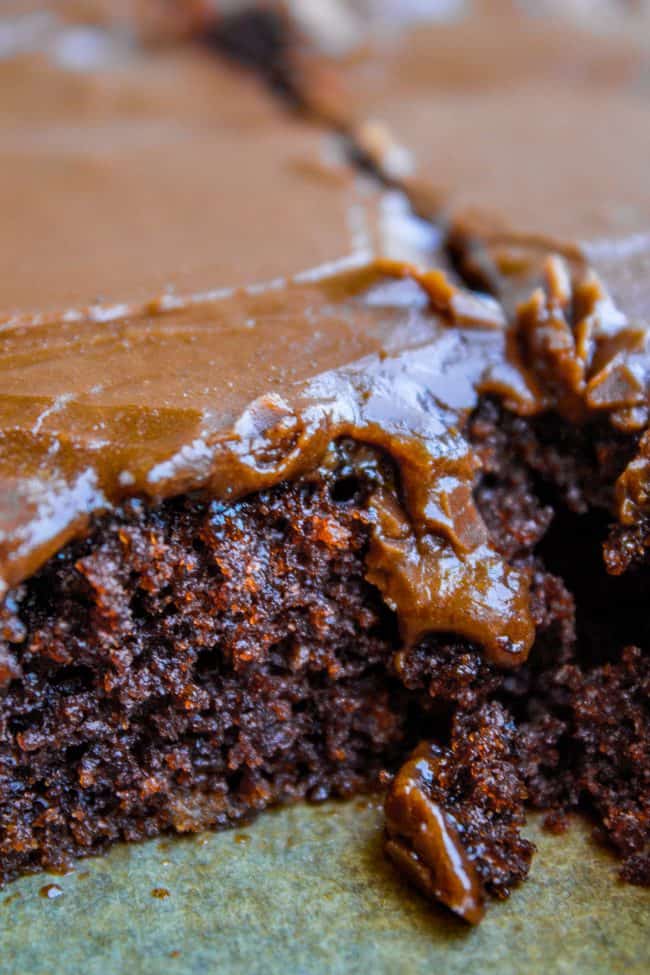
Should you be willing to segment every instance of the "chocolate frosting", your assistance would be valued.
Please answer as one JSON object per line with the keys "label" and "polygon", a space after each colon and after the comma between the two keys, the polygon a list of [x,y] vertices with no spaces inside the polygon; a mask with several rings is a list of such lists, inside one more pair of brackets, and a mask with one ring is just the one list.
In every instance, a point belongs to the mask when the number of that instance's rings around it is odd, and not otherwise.
{"label": "chocolate frosting", "polygon": [[[604,414],[620,429],[636,434],[648,425],[650,400],[650,186],[647,175],[650,158],[649,95],[650,52],[641,32],[603,34],[554,18],[529,16],[514,4],[482,4],[478,14],[443,23],[431,19],[390,31],[335,62],[340,85],[349,93],[337,117],[361,149],[390,178],[402,183],[420,211],[448,225],[450,247],[464,275],[498,296],[509,319],[512,347],[543,409],[560,411],[571,423],[584,423]],[[649,487],[646,434],[637,457],[621,477],[618,488],[619,516],[629,524],[646,513]]]}
{"label": "chocolate frosting", "polygon": [[427,795],[427,788],[440,777],[440,767],[443,763],[438,746],[423,741],[400,769],[393,782],[385,803],[387,841],[385,850],[406,875],[425,893],[440,901],[465,920],[473,924],[479,924],[485,914],[485,891],[477,871],[462,842],[453,817]]}
{"label": "chocolate frosting", "polygon": [[[428,296],[410,281],[390,283],[380,267],[348,275],[266,290],[239,291],[217,300],[155,303],[112,318],[58,319],[9,325],[0,333],[0,554],[4,584],[11,587],[30,574],[70,538],[83,531],[90,517],[135,494],[152,502],[195,489],[227,501],[315,468],[332,439],[345,436],[379,447],[393,458],[401,474],[403,502],[378,494],[369,505],[375,525],[368,563],[369,576],[398,612],[406,641],[415,640],[429,630],[454,630],[482,644],[494,659],[505,665],[525,658],[533,638],[526,573],[510,567],[493,551],[471,497],[477,462],[461,432],[484,376],[501,365],[508,370],[503,325],[489,304],[473,321],[470,313],[460,322],[450,301],[457,289],[440,290],[441,315],[430,311]],[[535,403],[514,369],[511,395],[528,411]]]}
{"label": "chocolate frosting", "polygon": [[602,35],[558,17],[527,16],[517,4],[483,4],[483,13],[444,22],[431,19],[388,32],[334,62],[338,82],[349,98],[340,101],[339,118],[358,144],[388,176],[402,182],[421,211],[449,222],[457,247],[494,245],[538,249],[543,258],[555,250],[582,261],[598,271],[623,312],[647,319],[649,306],[650,190],[646,173],[650,156],[649,95],[650,50],[642,37],[610,31]]}
{"label": "chocolate frosting", "polygon": [[347,88],[355,116],[369,115],[369,107],[387,111],[406,96],[418,97],[428,90],[477,92],[507,87],[516,87],[526,80],[555,78],[564,84],[606,82],[634,77],[638,67],[639,52],[632,42],[611,32],[606,37],[580,26],[565,16],[527,15],[520,2],[490,0],[481,4],[458,4],[454,16],[446,17],[423,14],[418,17],[392,17],[390,30],[375,31],[366,44],[348,53],[346,69],[350,73]]}
{"label": "chocolate frosting", "polygon": [[335,261],[366,261],[375,253],[391,253],[391,238],[399,238],[394,246],[430,246],[431,234],[401,230],[400,208],[394,198],[344,166],[334,137],[289,117],[261,85],[206,51],[185,49],[140,53],[113,38],[98,65],[80,70],[59,61],[63,40],[43,54],[33,53],[0,61],[0,163],[4,177],[0,183],[0,280],[0,318],[148,299],[167,292],[190,294],[271,280]]}

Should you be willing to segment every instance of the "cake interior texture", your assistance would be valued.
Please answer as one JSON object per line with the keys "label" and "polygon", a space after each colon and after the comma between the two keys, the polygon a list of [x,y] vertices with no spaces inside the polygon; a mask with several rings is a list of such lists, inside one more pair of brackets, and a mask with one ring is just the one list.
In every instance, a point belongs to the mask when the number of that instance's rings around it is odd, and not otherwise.
{"label": "cake interior texture", "polygon": [[227,506],[181,497],[153,510],[135,502],[96,523],[87,538],[64,549],[5,604],[5,632],[20,642],[20,675],[11,680],[2,707],[2,879],[28,869],[63,866],[71,856],[90,853],[119,838],[139,839],[169,828],[186,831],[233,824],[274,802],[350,794],[377,783],[380,770],[396,761],[416,732],[407,694],[388,666],[398,640],[394,621],[379,596],[363,579],[368,530],[361,501],[371,479],[383,478],[382,463],[372,452],[360,453],[343,445],[331,450],[326,465],[309,477]]}
{"label": "cake interior texture", "polygon": [[[494,543],[510,561],[530,567],[537,638],[527,665],[506,673],[486,661],[482,648],[451,635],[433,634],[404,652],[394,616],[365,576],[371,519],[365,501],[378,484],[399,494],[399,475],[382,453],[345,441],[332,445],[320,467],[308,476],[228,505],[184,496],[152,508],[136,501],[96,520],[84,540],[71,543],[5,600],[0,798],[2,879],[30,870],[63,868],[75,856],[94,854],[116,839],[138,840],[171,829],[183,832],[233,825],[274,803],[348,795],[377,786],[421,738],[437,741],[448,773],[435,776],[436,799],[451,815],[483,889],[502,897],[527,873],[533,851],[520,834],[526,801],[546,811],[551,828],[564,828],[566,812],[581,806],[594,815],[602,835],[621,854],[625,879],[647,884],[648,665],[642,649],[647,635],[647,566],[609,577],[597,550],[607,538],[604,505],[611,487],[611,470],[624,465],[632,446],[601,424],[593,431],[558,430],[558,421],[514,418],[488,398],[471,417],[471,438],[484,461],[475,496]],[[628,543],[615,535],[608,541],[610,554],[627,552]]]}

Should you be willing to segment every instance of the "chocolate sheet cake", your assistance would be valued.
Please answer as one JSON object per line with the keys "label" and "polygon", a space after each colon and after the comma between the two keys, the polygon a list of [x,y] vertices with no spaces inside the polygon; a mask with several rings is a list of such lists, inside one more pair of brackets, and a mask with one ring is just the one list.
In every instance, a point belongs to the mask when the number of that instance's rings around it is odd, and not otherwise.
{"label": "chocolate sheet cake", "polygon": [[[648,623],[650,306],[645,264],[650,238],[643,49],[634,41],[511,16],[405,27],[386,42],[325,59],[273,4],[247,5],[245,17],[183,4],[174,28],[135,30],[95,28],[91,63],[62,20],[47,29],[48,40],[0,61],[2,187],[0,334],[0,574],[3,598],[0,655],[0,881],[98,852],[115,840],[230,826],[271,805],[386,787],[386,851],[415,884],[472,923],[481,920],[487,897],[504,897],[526,876],[534,850],[521,833],[527,804],[545,809],[550,828],[562,829],[572,808],[588,810],[633,883],[649,884],[650,754]],[[231,62],[255,63],[280,98]],[[417,172],[392,169],[403,147],[417,159]],[[311,111],[311,121],[291,114],[287,100]],[[399,186],[419,214],[410,219]]]}

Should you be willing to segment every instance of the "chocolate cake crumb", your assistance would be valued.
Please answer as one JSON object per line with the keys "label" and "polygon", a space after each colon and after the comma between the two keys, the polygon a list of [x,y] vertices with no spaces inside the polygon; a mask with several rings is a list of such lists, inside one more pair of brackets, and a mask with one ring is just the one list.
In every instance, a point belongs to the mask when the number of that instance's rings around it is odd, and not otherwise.
{"label": "chocolate cake crumb", "polygon": [[611,526],[607,538],[603,544],[603,552],[605,564],[608,572],[612,575],[618,576],[635,568],[640,568],[648,562],[650,549],[650,518],[642,518],[638,523],[628,526],[617,524]]}
{"label": "chocolate cake crumb", "polygon": [[375,478],[392,476],[371,451],[340,446],[332,451],[319,473],[230,505],[185,497],[152,509],[135,501],[116,513],[99,519],[86,539],[67,546],[5,603],[3,660],[7,660],[0,723],[0,883],[26,871],[61,868],[73,857],[95,853],[117,839],[140,840],[165,830],[190,831],[232,825],[273,803],[349,795],[376,785],[381,769],[393,767],[416,738],[403,687],[388,670],[398,644],[396,620],[364,578],[364,556],[369,528],[363,512],[364,495]]}
{"label": "chocolate cake crumb", "polygon": [[[512,419],[487,399],[469,424],[472,440],[483,462],[475,497],[496,549],[529,572],[537,639],[527,665],[504,674],[473,644],[446,634],[433,634],[411,647],[400,648],[396,618],[365,579],[364,559],[371,528],[365,506],[369,494],[380,482],[399,492],[391,464],[373,449],[337,444],[314,474],[229,505],[185,496],[152,509],[136,501],[97,521],[86,539],[70,544],[6,599],[2,610],[0,762],[1,880],[44,867],[61,868],[73,857],[94,853],[119,838],[140,839],[170,829],[184,831],[233,825],[273,803],[351,794],[378,784],[383,769],[397,767],[418,736],[434,736],[394,779],[389,802],[388,851],[418,882],[470,920],[479,920],[485,896],[505,897],[527,873],[534,848],[520,834],[526,802],[546,810],[549,829],[562,830],[570,810],[587,807],[598,820],[600,834],[621,857],[624,880],[648,885],[649,756],[649,662],[641,649],[630,647],[618,661],[608,633],[601,661],[589,662],[576,639],[576,604],[565,581],[552,571],[555,524],[563,512],[613,503],[607,486],[630,452],[628,443],[603,428],[596,445],[567,431],[565,441],[582,447],[561,456],[543,446],[553,421]],[[417,759],[429,768],[418,787],[462,852],[477,885],[465,908],[439,879],[440,857],[413,865],[412,830],[396,796]],[[604,584],[621,584],[640,612],[649,579],[644,529],[605,529],[601,541],[620,574]],[[577,557],[587,589],[597,561],[585,560],[578,545]],[[592,616],[582,598],[577,610]],[[564,567],[570,584],[576,567]]]}
{"label": "chocolate cake crumb", "polygon": [[[598,824],[597,832],[622,858],[622,878],[638,884],[650,885],[650,660],[637,647],[627,647],[618,661],[588,670],[574,664],[561,667],[546,675],[544,695],[536,698],[536,709],[541,712],[531,721],[522,725],[519,738],[520,763],[532,803],[543,809],[553,808],[561,813],[584,806],[595,814]],[[554,813],[549,820],[552,827],[557,819]]]}
{"label": "chocolate cake crumb", "polygon": [[[484,465],[475,496],[494,545],[509,558],[528,565],[532,574],[531,605],[537,629],[536,643],[526,664],[505,675],[493,669],[478,654],[457,645],[449,654],[440,641],[428,640],[408,654],[399,654],[400,675],[408,687],[427,688],[437,714],[443,701],[454,715],[449,746],[423,744],[396,778],[387,802],[387,852],[417,885],[471,921],[481,919],[484,897],[475,890],[466,909],[459,900],[459,888],[437,878],[442,857],[435,824],[424,825],[407,796],[415,789],[421,803],[435,803],[463,856],[474,866],[488,893],[507,897],[512,881],[524,877],[532,852],[518,846],[518,827],[523,820],[523,799],[546,812],[545,825],[553,832],[565,831],[571,810],[588,810],[597,822],[596,832],[622,859],[621,878],[636,884],[649,885],[650,801],[650,661],[641,649],[631,646],[620,653],[621,640],[628,634],[647,634],[647,600],[649,585],[648,527],[644,520],[631,527],[608,523],[615,506],[613,485],[635,450],[635,438],[625,438],[599,423],[584,431],[550,415],[527,421],[507,414],[496,403],[485,399],[469,422],[472,441]],[[480,801],[482,776],[499,754],[503,741],[487,733],[481,717],[487,713],[507,727],[512,779],[508,778],[508,840],[502,862],[498,852],[487,862],[473,854],[471,829],[479,830],[481,857],[490,849],[502,850],[503,824],[487,818]],[[512,712],[507,722],[497,698]],[[476,746],[488,765],[477,764]],[[428,845],[418,831],[429,830]],[[548,570],[557,565],[561,576]]]}
{"label": "chocolate cake crumb", "polygon": [[[512,478],[511,465],[516,469],[515,479],[518,484],[526,483],[529,494],[527,503],[533,507],[540,506],[545,513],[547,529],[554,509],[560,505],[577,514],[583,514],[594,508],[610,512],[614,509],[616,480],[634,456],[639,436],[622,433],[611,427],[605,419],[594,420],[584,425],[574,426],[553,413],[544,413],[538,417],[526,418],[513,414],[491,399],[484,399],[472,418],[470,428],[472,441],[478,450],[487,473],[499,471],[499,483],[503,490],[503,472],[507,472],[506,487]],[[479,497],[485,493],[485,483],[479,486]],[[544,533],[540,531],[536,540],[540,540]]]}
{"label": "chocolate cake crumb", "polygon": [[420,745],[392,783],[386,802],[386,851],[401,869],[406,871],[426,893],[439,899],[466,920],[475,923],[482,918],[485,893],[502,898],[507,897],[512,887],[527,876],[534,848],[520,833],[524,818],[525,787],[515,764],[515,725],[501,705],[492,701],[474,712],[458,714],[453,723],[449,748],[444,748],[431,743]]}

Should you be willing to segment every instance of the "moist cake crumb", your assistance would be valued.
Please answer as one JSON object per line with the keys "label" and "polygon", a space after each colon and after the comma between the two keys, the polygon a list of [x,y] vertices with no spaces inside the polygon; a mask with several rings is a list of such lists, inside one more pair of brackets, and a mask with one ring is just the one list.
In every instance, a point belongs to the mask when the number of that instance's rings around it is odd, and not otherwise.
{"label": "moist cake crumb", "polygon": [[520,761],[531,803],[542,809],[551,808],[549,824],[556,825],[558,813],[581,806],[592,811],[598,824],[596,833],[615,850],[622,860],[621,875],[626,881],[642,885],[650,885],[650,838],[648,826],[650,809],[650,664],[639,648],[627,647],[618,660],[589,670],[576,664],[561,666],[545,675],[546,693],[536,701],[537,710],[547,710],[520,728]]}
{"label": "moist cake crumb", "polygon": [[[353,794],[375,785],[381,769],[392,766],[414,735],[403,689],[388,666],[397,644],[396,622],[363,575],[369,527],[362,509],[363,495],[382,466],[363,450],[357,457],[343,446],[333,452],[333,464],[308,478],[230,505],[183,499],[152,509],[135,502],[99,521],[85,540],[71,544],[12,595],[5,608],[5,636],[21,639],[19,660],[3,693],[0,729],[0,876],[4,882],[22,871],[64,867],[71,857],[95,853],[116,839],[141,839],[171,828],[183,832],[235,824],[273,803]],[[344,468],[345,486],[340,490],[336,467]]]}
{"label": "moist cake crumb", "polygon": [[511,887],[527,876],[534,848],[519,832],[524,820],[525,786],[516,766],[516,727],[500,704],[492,702],[471,713],[457,715],[453,722],[449,747],[443,748],[432,743],[420,745],[394,779],[386,800],[386,849],[390,857],[427,893],[436,897],[466,920],[475,923],[481,919],[486,892],[501,898],[508,897]]}

